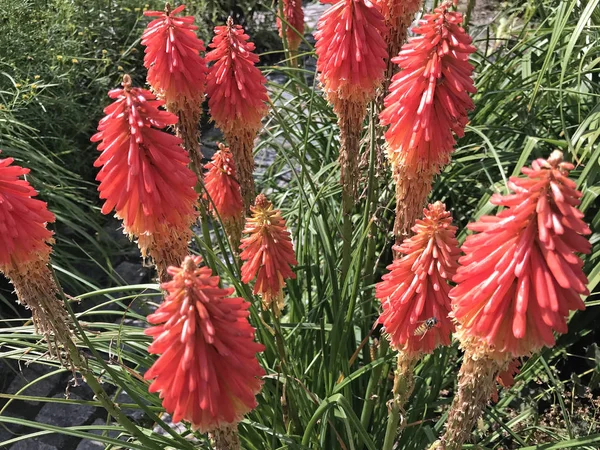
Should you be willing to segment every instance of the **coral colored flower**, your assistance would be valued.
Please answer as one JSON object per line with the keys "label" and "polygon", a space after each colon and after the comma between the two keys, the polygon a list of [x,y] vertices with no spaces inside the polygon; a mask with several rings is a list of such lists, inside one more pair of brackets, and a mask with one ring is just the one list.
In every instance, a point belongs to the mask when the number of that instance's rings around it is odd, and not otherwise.
{"label": "coral colored flower", "polygon": [[174,422],[184,420],[190,422],[193,428],[205,432],[239,421],[256,406],[255,396],[260,390],[262,383],[260,378],[264,373],[257,360],[256,353],[264,350],[264,346],[254,341],[254,330],[248,320],[250,304],[241,298],[231,298],[234,288],[220,289],[218,276],[212,276],[209,267],[199,267],[202,260],[197,256],[187,256],[181,267],[169,267],[172,280],[160,286],[167,292],[164,300],[155,313],[148,316],[148,321],[155,326],[146,330],[146,334],[155,338],[147,351],[161,355],[145,375],[146,380],[154,379],[149,388],[149,392],[160,392],[164,409],[172,415]]}
{"label": "coral colored flower", "polygon": [[468,228],[479,233],[468,237],[462,248],[465,254],[459,261],[461,266],[453,280],[458,284],[450,293],[453,305],[453,313],[465,335],[481,339],[498,352],[504,352],[513,357],[527,355],[545,346],[552,346],[555,342],[553,331],[564,333],[568,330],[566,320],[570,310],[585,309],[580,296],[589,294],[581,260],[575,253],[589,253],[591,244],[582,236],[590,233],[590,229],[582,220],[583,215],[577,208],[582,194],[576,189],[576,184],[568,178],[572,165],[562,161],[562,152],[554,151],[548,160],[536,159],[530,167],[521,169],[526,178],[511,177],[508,187],[515,193],[510,195],[493,195],[491,203],[505,208],[495,216],[484,216]]}
{"label": "coral colored flower", "polygon": [[[286,36],[288,47],[291,51],[297,51],[301,42],[304,31],[304,12],[302,6],[302,0],[283,0],[283,12],[286,23]],[[279,15],[276,20],[280,36],[283,37],[283,25]]]}
{"label": "coral colored flower", "polygon": [[28,174],[30,170],[13,164],[14,158],[0,159],[0,270],[13,284],[19,303],[31,310],[33,322],[36,332],[44,336],[51,356],[57,357],[66,368],[74,368],[68,353],[68,347],[71,342],[72,335],[69,325],[69,317],[62,303],[58,298],[58,289],[53,275],[48,266],[53,241],[51,232],[46,227],[48,222],[55,222],[55,216],[48,210],[46,202],[33,198],[38,194],[26,180],[21,179],[21,176]]}
{"label": "coral colored flower", "polygon": [[47,222],[55,222],[55,216],[48,211],[46,202],[33,198],[38,194],[30,185],[28,181],[19,178],[29,173],[28,169],[13,164],[14,158],[0,159],[0,270],[4,271],[36,259],[46,259],[51,252],[52,234],[46,227]]}
{"label": "coral colored flower", "polygon": [[400,72],[393,77],[389,95],[385,98],[385,108],[380,115],[381,125],[391,125],[385,134],[389,148],[388,155],[393,165],[402,164],[412,175],[422,171],[438,171],[448,162],[455,143],[453,133],[462,138],[468,119],[467,114],[474,106],[468,94],[476,92],[471,75],[474,67],[468,61],[469,55],[476,50],[471,44],[472,38],[461,28],[462,14],[448,10],[451,4],[445,3],[430,14],[426,14],[418,26],[412,29],[416,36],[403,46],[399,54],[393,61],[400,66]]}
{"label": "coral colored flower", "polygon": [[375,90],[382,82],[386,66],[387,46],[382,36],[386,34],[384,19],[378,7],[368,0],[327,0],[322,3],[333,3],[332,7],[326,11],[320,19],[317,26],[315,50],[318,58],[317,69],[320,74],[320,80],[328,96],[334,95],[340,98],[368,101],[374,96]]}
{"label": "coral colored flower", "polygon": [[430,353],[439,345],[450,345],[450,336],[454,327],[448,316],[450,309],[450,301],[448,295],[450,288],[448,282],[455,273],[459,251],[457,241],[455,237],[456,227],[452,225],[452,217],[441,202],[436,202],[423,210],[424,218],[417,221],[413,229],[415,235],[396,247],[397,251],[405,256],[398,258],[388,267],[389,271],[376,286],[376,297],[381,301],[383,309],[379,322],[383,324],[393,346],[408,353]]}
{"label": "coral colored flower", "polygon": [[212,161],[203,167],[208,170],[205,176],[204,183],[207,193],[211,200],[209,203],[209,210],[215,209],[219,216],[223,220],[231,220],[242,216],[244,208],[243,207],[239,183],[236,178],[236,170],[232,155],[228,148],[219,143],[219,150],[212,156]]}
{"label": "coral colored flower", "polygon": [[198,196],[194,190],[196,176],[187,166],[190,158],[180,144],[182,140],[161,130],[177,121],[176,115],[159,109],[165,102],[160,101],[148,90],[132,87],[130,77],[124,76],[123,89],[116,89],[109,92],[109,97],[116,100],[103,111],[107,114],[98,124],[98,132],[91,138],[92,142],[100,142],[97,149],[103,152],[94,165],[102,168],[98,174],[100,198],[106,199],[101,212],[106,214],[115,209],[117,216],[123,220],[125,233],[139,236],[153,233],[167,225],[174,228],[188,228],[195,217],[194,206]]}
{"label": "coral colored flower", "polygon": [[256,199],[255,206],[251,208],[252,216],[247,218],[246,226],[243,232],[249,235],[241,241],[241,251],[240,258],[245,262],[241,268],[242,282],[249,283],[256,275],[256,282],[254,288],[254,294],[259,294],[263,297],[265,309],[273,303],[277,314],[283,307],[282,290],[285,284],[284,279],[295,278],[295,273],[290,269],[297,264],[289,232],[279,210],[274,210],[272,203],[261,193]]}
{"label": "coral colored flower", "polygon": [[149,23],[142,36],[142,45],[146,46],[144,61],[144,65],[148,70],[148,82],[159,97],[164,99],[167,104],[180,104],[186,102],[196,103],[199,109],[203,99],[207,69],[205,61],[199,54],[205,50],[203,43],[196,35],[197,26],[193,25],[194,20],[193,16],[177,16],[186,8],[182,4],[171,11],[168,3],[164,12],[158,11],[144,11],[145,16],[158,17]]}
{"label": "coral colored flower", "polygon": [[209,47],[213,50],[206,54],[206,62],[215,62],[209,69],[206,90],[208,96],[211,115],[217,126],[226,134],[230,132],[235,134],[241,130],[250,130],[255,134],[261,127],[261,122],[268,110],[267,105],[268,97],[265,85],[266,81],[260,70],[254,65],[260,60],[254,52],[255,48],[254,44],[248,41],[249,37],[240,25],[235,25],[230,17],[225,26],[218,26],[214,28],[215,35]]}

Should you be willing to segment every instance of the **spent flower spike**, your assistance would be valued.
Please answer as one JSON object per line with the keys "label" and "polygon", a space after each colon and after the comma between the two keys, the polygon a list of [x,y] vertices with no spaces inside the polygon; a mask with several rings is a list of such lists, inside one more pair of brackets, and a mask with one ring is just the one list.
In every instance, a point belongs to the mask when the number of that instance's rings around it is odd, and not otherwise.
{"label": "spent flower spike", "polygon": [[160,392],[165,410],[172,414],[174,423],[184,420],[202,432],[214,431],[237,423],[256,406],[255,396],[260,390],[264,373],[256,357],[256,353],[263,351],[265,346],[254,341],[255,330],[248,321],[250,304],[240,297],[228,297],[234,292],[233,288],[223,289],[219,287],[219,277],[212,275],[210,269],[201,265],[202,259],[198,256],[187,256],[181,267],[171,267],[167,270],[172,277],[171,281],[161,284],[166,293],[164,301],[154,313],[148,316],[148,322],[154,326],[146,330],[146,334],[153,337],[153,342],[149,347],[149,353],[161,355],[143,377],[152,381],[149,392]]}
{"label": "spent flower spike", "polygon": [[443,204],[438,201],[423,210],[424,218],[417,221],[413,229],[415,234],[396,248],[397,252],[405,256],[397,258],[388,268],[389,271],[376,286],[376,297],[381,301],[383,310],[379,320],[383,325],[393,346],[406,354],[415,355],[423,353],[430,353],[439,345],[449,345],[454,326],[448,315],[450,311],[449,283],[458,266],[457,260],[460,253],[455,235],[456,227],[452,225],[452,217]]}
{"label": "spent flower spike", "polygon": [[264,309],[273,307],[274,313],[278,316],[283,307],[283,294],[282,290],[285,284],[285,279],[297,277],[290,267],[298,264],[296,260],[289,232],[279,210],[274,209],[272,203],[262,194],[256,197],[255,206],[251,208],[251,216],[247,218],[244,233],[249,235],[242,239],[240,258],[245,261],[241,269],[243,283],[248,283],[256,277],[254,293],[262,296]]}
{"label": "spent flower spike", "polygon": [[380,115],[381,125],[391,125],[384,135],[389,146],[388,156],[393,166],[403,165],[411,176],[417,176],[421,172],[437,172],[448,163],[455,144],[453,133],[462,138],[468,119],[467,114],[474,106],[469,94],[476,92],[471,75],[474,67],[468,61],[469,55],[475,51],[471,37],[461,28],[462,14],[448,10],[452,4],[444,3],[432,13],[425,15],[418,25],[412,29],[415,34],[393,60],[401,69],[392,79],[389,93],[385,100],[385,108]]}
{"label": "spent flower spike", "polygon": [[495,216],[485,216],[467,227],[478,234],[468,236],[462,248],[465,254],[459,261],[461,265],[454,279],[457,284],[450,293],[454,317],[460,325],[463,340],[471,338],[482,340],[490,347],[489,353],[500,358],[525,356],[537,351],[544,346],[553,346],[555,342],[554,332],[567,333],[567,317],[571,310],[583,310],[585,306],[580,296],[589,294],[586,277],[582,269],[583,262],[575,253],[589,253],[591,244],[584,236],[590,234],[590,228],[582,221],[583,215],[577,208],[582,195],[568,175],[573,165],[562,160],[562,153],[555,150],[547,160],[539,159],[521,170],[525,177],[511,177],[508,186],[515,193],[508,195],[494,194],[491,203],[505,208]]}

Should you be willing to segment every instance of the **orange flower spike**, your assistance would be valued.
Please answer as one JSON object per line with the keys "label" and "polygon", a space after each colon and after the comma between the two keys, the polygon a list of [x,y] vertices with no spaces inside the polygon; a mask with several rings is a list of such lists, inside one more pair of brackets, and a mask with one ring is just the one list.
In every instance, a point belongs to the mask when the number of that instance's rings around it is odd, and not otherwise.
{"label": "orange flower spike", "polygon": [[501,356],[505,354],[514,357],[529,355],[544,346],[553,346],[555,342],[554,332],[567,333],[567,320],[570,310],[583,310],[585,306],[579,295],[588,295],[587,279],[582,269],[583,261],[574,253],[589,253],[591,245],[583,236],[590,234],[590,229],[582,220],[583,214],[577,209],[582,195],[568,176],[574,165],[562,161],[562,152],[554,151],[548,160],[536,159],[530,168],[521,169],[526,178],[512,177],[508,187],[515,193],[510,195],[494,194],[491,203],[505,208],[495,216],[484,216],[479,221],[469,225],[469,229],[479,233],[467,238],[462,248],[465,254],[459,261],[461,265],[454,279],[457,284],[449,294],[452,299],[454,316],[460,324],[465,339],[471,337],[482,340]]}
{"label": "orange flower spike", "polygon": [[178,16],[186,8],[181,5],[172,10],[168,2],[164,11],[146,11],[144,15],[157,18],[149,23],[142,36],[142,45],[146,46],[144,61],[144,65],[148,70],[147,80],[158,98],[165,101],[165,108],[178,116],[178,121],[174,124],[177,136],[182,138],[184,148],[188,151],[191,161],[191,167],[196,173],[198,178],[202,178],[202,156],[200,148],[200,133],[198,124],[202,115],[202,104],[204,97],[207,69],[206,63],[200,54],[205,50],[203,42],[196,36],[197,27],[192,16]]}
{"label": "orange flower spike", "polygon": [[236,178],[236,170],[232,155],[229,149],[221,143],[218,144],[219,150],[212,156],[212,161],[203,167],[208,170],[205,175],[204,184],[208,195],[212,201],[209,204],[209,209],[216,212],[222,220],[226,221],[241,217],[243,213],[243,207],[239,184]]}
{"label": "orange flower spike", "polygon": [[366,103],[375,96],[375,90],[382,82],[386,65],[387,47],[383,37],[386,33],[384,19],[378,7],[368,0],[324,0],[323,3],[333,3],[332,7],[325,12],[319,21],[317,27],[315,49],[318,57],[317,64],[320,80],[331,102],[336,102],[334,97],[357,100]]}
{"label": "orange flower spike", "polygon": [[181,139],[164,132],[162,128],[175,124],[178,118],[173,114],[159,109],[165,103],[159,100],[148,90],[132,87],[130,76],[124,75],[123,88],[109,91],[109,97],[116,100],[103,111],[107,114],[98,124],[98,133],[91,137],[91,142],[99,142],[98,149],[102,153],[94,165],[101,168],[96,178],[99,182],[100,199],[106,199],[101,211],[104,215],[115,209],[117,217],[123,220],[124,232],[131,237],[136,236],[143,256],[150,254],[157,266],[160,279],[166,281],[168,266],[181,263],[188,252],[187,248],[191,235],[191,225],[197,217],[195,206],[199,195],[195,192],[196,176],[188,167],[189,157],[181,145]]}
{"label": "orange flower spike", "polygon": [[44,335],[50,354],[58,359],[66,368],[73,369],[73,363],[69,353],[74,347],[68,314],[58,296],[58,288],[53,274],[48,266],[52,249],[52,232],[47,229],[47,223],[55,222],[55,216],[48,210],[45,202],[35,198],[37,193],[28,182],[20,177],[28,174],[30,170],[13,164],[13,158],[0,159],[0,270],[13,284],[19,303],[31,310],[33,322],[36,332]]}
{"label": "orange flower spike", "polygon": [[164,11],[145,11],[144,16],[157,17],[149,23],[142,36],[141,44],[145,46],[144,66],[148,69],[148,82],[159,97],[165,100],[167,105],[178,105],[180,109],[187,102],[195,104],[200,108],[204,95],[207,69],[206,64],[200,53],[205,51],[204,43],[196,35],[197,26],[193,25],[194,16],[178,16],[186,8],[183,4],[171,10],[168,2]]}
{"label": "orange flower spike", "polygon": [[55,216],[47,208],[47,204],[41,200],[33,198],[38,194],[28,182],[20,177],[28,174],[30,170],[13,164],[14,158],[0,159],[0,270],[6,272],[35,260],[42,259],[47,260],[52,250],[50,246],[53,241],[51,231],[46,228],[46,224],[55,221]]}
{"label": "orange flower spike", "polygon": [[206,60],[214,62],[208,72],[206,92],[209,98],[209,106],[211,115],[216,124],[223,132],[232,152],[236,166],[245,209],[247,213],[255,196],[255,191],[253,175],[254,169],[253,147],[255,138],[262,125],[262,119],[267,115],[268,109],[266,102],[269,101],[265,85],[266,81],[260,70],[255,65],[259,59],[254,52],[255,48],[254,44],[248,41],[249,37],[240,25],[234,25],[231,16],[225,26],[215,27],[215,35],[209,47],[213,49],[206,55]]}
{"label": "orange flower spike", "polygon": [[206,62],[215,62],[209,69],[206,89],[209,99],[209,106],[212,117],[216,124],[226,135],[230,133],[235,134],[242,130],[251,130],[254,134],[260,130],[262,119],[266,116],[268,109],[268,97],[265,85],[266,80],[259,69],[255,65],[259,60],[258,56],[254,53],[255,45],[248,41],[249,37],[240,25],[234,25],[230,16],[225,26],[218,26],[214,28],[215,36],[209,46],[212,50],[206,54]]}
{"label": "orange flower spike", "polygon": [[148,316],[149,323],[155,325],[144,332],[154,338],[148,352],[161,355],[143,377],[152,381],[149,392],[160,392],[165,410],[172,415],[174,423],[184,420],[202,432],[226,429],[232,424],[236,424],[257,405],[255,396],[261,389],[264,372],[255,355],[264,350],[264,346],[254,341],[255,330],[248,321],[250,304],[239,297],[228,297],[234,292],[234,288],[220,289],[218,276],[212,276],[210,269],[200,265],[202,260],[200,256],[187,256],[181,267],[170,267],[168,271],[173,280],[160,285],[166,292],[164,301],[154,313]]}
{"label": "orange flower spike", "polygon": [[180,146],[181,139],[160,130],[175,123],[177,119],[175,115],[159,109],[165,102],[159,100],[148,90],[132,87],[130,77],[125,75],[122,88],[109,91],[109,97],[116,100],[103,111],[107,114],[99,123],[98,132],[91,138],[92,142],[99,142],[98,149],[102,153],[94,165],[101,168],[96,179],[101,182],[98,189],[101,198],[106,200],[101,211],[104,215],[115,209],[117,217],[123,220],[125,233],[138,236],[154,233],[164,222],[175,227],[188,227],[195,216],[194,206],[198,195],[194,192],[195,176],[187,167],[189,160],[187,154]]}
{"label": "orange flower spike", "polygon": [[402,69],[393,77],[390,92],[385,100],[385,108],[380,115],[381,125],[391,125],[385,134],[389,148],[388,155],[393,166],[402,165],[412,177],[422,171],[436,173],[448,163],[455,144],[453,133],[462,138],[468,120],[467,111],[475,108],[468,94],[476,92],[471,75],[474,69],[467,59],[476,49],[471,45],[472,39],[460,26],[463,14],[449,10],[450,4],[444,3],[430,14],[426,14],[413,31],[416,35],[405,44],[397,57],[392,60]]}
{"label": "orange flower spike", "polygon": [[241,251],[240,258],[245,261],[241,269],[243,283],[248,283],[256,277],[254,293],[262,295],[264,309],[273,306],[275,314],[278,315],[283,307],[283,294],[282,290],[285,284],[285,279],[297,277],[290,267],[298,264],[296,260],[289,232],[279,210],[274,210],[272,203],[261,193],[256,199],[255,206],[251,208],[252,216],[247,218],[246,226],[243,232],[249,235],[241,241]]}
{"label": "orange flower spike", "polygon": [[[302,6],[302,0],[283,0],[283,11],[284,17],[287,22],[286,27],[286,37],[289,50],[293,53],[297,51],[300,45],[304,31],[304,12]],[[281,20],[278,15],[276,21],[280,37],[283,37],[283,25]]]}
{"label": "orange flower spike", "polygon": [[383,309],[379,322],[383,324],[393,346],[410,356],[425,353],[431,353],[439,345],[450,345],[450,336],[454,329],[453,322],[447,317],[450,310],[450,301],[448,295],[450,288],[448,282],[455,273],[460,251],[455,237],[456,227],[452,225],[452,218],[442,202],[436,202],[423,210],[424,218],[417,221],[413,228],[414,236],[404,241],[396,250],[406,256],[398,258],[388,267],[389,271],[376,286],[376,297],[381,301]]}

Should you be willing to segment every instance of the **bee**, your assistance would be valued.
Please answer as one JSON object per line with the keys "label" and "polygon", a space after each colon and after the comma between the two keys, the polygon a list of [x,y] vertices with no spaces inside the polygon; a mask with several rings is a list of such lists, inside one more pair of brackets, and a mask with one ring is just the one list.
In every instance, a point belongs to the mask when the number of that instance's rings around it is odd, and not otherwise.
{"label": "bee", "polygon": [[414,332],[414,336],[421,336],[421,340],[425,336],[428,331],[437,326],[439,322],[437,318],[435,317],[431,317],[423,322],[416,328]]}

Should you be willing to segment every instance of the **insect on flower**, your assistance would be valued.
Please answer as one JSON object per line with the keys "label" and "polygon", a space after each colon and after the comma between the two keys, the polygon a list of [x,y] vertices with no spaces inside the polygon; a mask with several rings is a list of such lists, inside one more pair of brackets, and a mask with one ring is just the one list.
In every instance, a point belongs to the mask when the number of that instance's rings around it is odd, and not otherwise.
{"label": "insect on flower", "polygon": [[420,326],[416,328],[414,332],[414,336],[421,336],[421,340],[425,336],[428,331],[437,326],[439,322],[437,318],[436,317],[432,317],[422,322]]}

